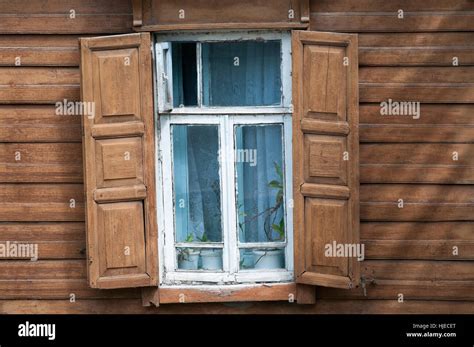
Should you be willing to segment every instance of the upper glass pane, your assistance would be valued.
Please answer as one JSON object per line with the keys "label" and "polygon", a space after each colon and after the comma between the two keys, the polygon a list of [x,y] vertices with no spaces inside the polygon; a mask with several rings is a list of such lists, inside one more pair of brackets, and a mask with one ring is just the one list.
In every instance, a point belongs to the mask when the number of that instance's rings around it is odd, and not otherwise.
{"label": "upper glass pane", "polygon": [[197,60],[196,43],[192,42],[173,42],[172,47],[173,95],[173,107],[196,106],[198,105],[197,70]]}
{"label": "upper glass pane", "polygon": [[284,183],[283,150],[282,139],[283,133],[281,124],[272,124],[270,125],[243,125],[235,126],[236,149],[235,150],[236,162],[235,166],[236,170],[237,212],[239,238],[239,242],[280,242],[285,240],[285,231],[286,227],[284,209]]}
{"label": "upper glass pane", "polygon": [[222,242],[221,190],[220,179],[218,125],[172,125],[174,199],[176,242]]}
{"label": "upper glass pane", "polygon": [[281,67],[281,44],[279,40],[273,41],[214,42],[202,44],[202,75],[203,105],[208,106],[263,106],[280,105],[282,98]]}

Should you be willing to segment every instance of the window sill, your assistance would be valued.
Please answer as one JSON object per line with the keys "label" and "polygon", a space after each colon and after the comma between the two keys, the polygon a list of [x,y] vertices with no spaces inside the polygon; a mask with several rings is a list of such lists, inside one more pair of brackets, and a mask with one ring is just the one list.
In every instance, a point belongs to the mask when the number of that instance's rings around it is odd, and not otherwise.
{"label": "window sill", "polygon": [[159,289],[159,300],[160,304],[182,303],[207,303],[230,302],[272,301],[284,301],[295,300],[296,296],[296,283],[275,283],[273,284],[231,285],[221,286],[214,286],[210,285],[202,286],[161,286]]}

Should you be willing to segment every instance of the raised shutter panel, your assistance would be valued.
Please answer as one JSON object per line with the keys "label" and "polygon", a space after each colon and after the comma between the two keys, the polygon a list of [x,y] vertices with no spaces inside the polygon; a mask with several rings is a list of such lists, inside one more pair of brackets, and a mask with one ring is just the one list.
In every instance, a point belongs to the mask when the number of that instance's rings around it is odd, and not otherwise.
{"label": "raised shutter panel", "polygon": [[328,257],[325,253],[326,245],[359,245],[359,212],[358,95],[357,35],[303,31],[294,31],[292,39],[293,69],[293,142],[295,269],[296,282],[301,284],[302,297],[308,297],[308,289],[314,293],[313,285],[341,288],[350,288],[359,283],[359,263],[356,257]]}
{"label": "raised shutter panel", "polygon": [[82,101],[94,105],[95,114],[92,118],[90,113],[83,116],[84,179],[87,204],[86,210],[88,275],[90,287],[103,289],[153,286],[157,286],[157,223],[156,219],[154,135],[151,47],[150,34],[135,34],[81,39],[81,81]]}

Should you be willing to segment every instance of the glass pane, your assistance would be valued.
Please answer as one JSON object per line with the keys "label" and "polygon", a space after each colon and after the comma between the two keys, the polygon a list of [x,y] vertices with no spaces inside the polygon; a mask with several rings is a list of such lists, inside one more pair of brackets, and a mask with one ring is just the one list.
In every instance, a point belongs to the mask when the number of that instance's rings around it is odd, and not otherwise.
{"label": "glass pane", "polygon": [[238,219],[239,242],[276,242],[285,240],[284,188],[282,129],[282,124],[272,124],[270,125],[240,125],[235,127],[236,147],[235,153],[236,165],[237,213]]}
{"label": "glass pane", "polygon": [[256,248],[252,249],[240,249],[240,270],[253,269],[280,269],[285,268],[285,258],[284,249],[275,249]]}
{"label": "glass pane", "polygon": [[176,242],[222,242],[222,235],[221,195],[218,154],[219,146],[218,126],[212,125],[172,125],[173,147],[173,171]]}
{"label": "glass pane", "polygon": [[222,270],[222,249],[208,249],[186,248],[176,248],[177,259],[178,269],[183,270]]}
{"label": "glass pane", "polygon": [[242,42],[202,43],[203,104],[207,106],[264,106],[281,104],[281,46],[280,41],[246,41]]}
{"label": "glass pane", "polygon": [[197,106],[197,66],[196,43],[174,42],[172,44],[173,88],[173,107],[192,106]]}

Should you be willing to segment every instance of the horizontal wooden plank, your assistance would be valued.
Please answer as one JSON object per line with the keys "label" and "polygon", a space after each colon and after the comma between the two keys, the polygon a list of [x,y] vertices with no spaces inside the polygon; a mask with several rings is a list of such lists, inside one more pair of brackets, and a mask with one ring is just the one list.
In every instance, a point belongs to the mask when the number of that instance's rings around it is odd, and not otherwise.
{"label": "horizontal wooden plank", "polygon": [[70,300],[73,294],[76,300],[84,299],[115,298],[133,299],[141,297],[140,289],[108,290],[99,290],[90,288],[86,279],[39,279],[35,280],[0,280],[0,299],[4,300],[33,299],[48,300],[46,299],[65,300]]}
{"label": "horizontal wooden plank", "polygon": [[56,34],[46,35],[30,35],[26,34],[24,35],[9,34],[5,35],[0,35],[0,48],[30,48],[28,47],[36,48],[49,48],[53,47],[62,48],[74,48],[79,49],[79,38],[84,37],[89,37],[89,35],[60,35]]}
{"label": "horizontal wooden plank", "polygon": [[104,0],[83,0],[79,1],[75,0],[57,0],[39,1],[17,0],[16,1],[0,0],[0,8],[2,13],[36,14],[55,13],[68,13],[72,8],[78,13],[94,13],[98,14],[103,13],[131,13],[131,3],[127,0],[116,0],[112,1]]}
{"label": "horizontal wooden plank", "polygon": [[360,183],[413,183],[448,184],[474,184],[474,166],[425,165],[400,164],[398,165],[374,164],[361,164],[360,169]]}
{"label": "horizontal wooden plank", "polygon": [[412,143],[410,144],[363,144],[360,148],[360,179],[362,183],[452,183],[467,184],[474,183],[474,144],[422,144]]}
{"label": "horizontal wooden plank", "polygon": [[381,102],[389,99],[401,101],[411,101],[425,103],[474,103],[474,83],[385,83],[359,83],[360,97],[360,102]]}
{"label": "horizontal wooden plank", "polygon": [[21,280],[44,279],[84,279],[87,277],[86,264],[86,260],[41,260],[37,261],[21,260],[11,261],[13,260],[2,260],[0,263],[0,280]]}
{"label": "horizontal wooden plank", "polygon": [[57,115],[55,106],[37,105],[38,106],[24,105],[26,106],[14,105],[10,106],[4,105],[0,105],[0,142],[81,142],[81,121],[80,116],[75,116]]}
{"label": "horizontal wooden plank", "polygon": [[0,183],[48,183],[52,182],[73,183],[81,183],[83,170],[82,163],[82,146],[78,143],[39,143],[33,144],[29,143],[5,144],[0,144]]}
{"label": "horizontal wooden plank", "polygon": [[436,281],[440,280],[449,281],[474,281],[474,262],[470,261],[435,261],[413,260],[371,260],[364,262],[361,268],[362,274],[369,280],[397,280]]}
{"label": "horizontal wooden plank", "polygon": [[80,80],[80,73],[78,68],[52,68],[40,67],[36,68],[32,67],[0,67],[0,85],[20,86],[31,85],[78,85]]}
{"label": "horizontal wooden plank", "polygon": [[70,9],[67,12],[58,14],[36,14],[32,15],[28,14],[2,14],[0,25],[0,34],[100,34],[109,34],[130,32],[132,25],[132,14],[86,14],[76,13],[75,18],[70,18]]}
{"label": "horizontal wooden plank", "polygon": [[[366,184],[361,186],[360,193],[361,206],[360,213],[361,221],[467,221],[474,220],[474,186],[448,185],[418,185],[400,184],[396,185],[390,184]],[[403,208],[399,208],[399,199],[403,199]]]}
{"label": "horizontal wooden plank", "polygon": [[269,284],[263,285],[227,286],[227,288],[214,288],[207,286],[203,288],[161,288],[159,291],[159,298],[160,304],[179,303],[184,299],[186,303],[201,303],[224,302],[238,302],[261,301],[288,301],[291,296],[296,294],[296,286],[293,282],[288,284],[277,284],[273,285]]}
{"label": "horizontal wooden plank", "polygon": [[0,191],[0,221],[13,222],[31,222],[54,221],[84,221],[85,214],[84,209],[84,199],[83,186],[79,184],[5,184]]}
{"label": "horizontal wooden plank", "polygon": [[371,11],[384,12],[396,12],[400,9],[407,11],[451,11],[474,10],[474,4],[468,0],[426,0],[422,1],[402,0],[394,0],[390,1],[378,0],[359,0],[356,2],[349,0],[319,0],[310,2],[310,8],[311,12],[367,12]]}
{"label": "horizontal wooden plank", "polygon": [[[406,142],[425,142],[430,143],[434,142],[443,143],[455,143],[474,142],[474,125],[439,125],[435,126],[423,125],[375,125],[361,124],[359,128],[360,142],[364,143],[397,142],[395,143]],[[399,115],[394,117],[402,118]]]}
{"label": "horizontal wooden plank", "polygon": [[72,304],[67,300],[0,300],[0,314],[129,314],[233,314],[337,314],[385,314],[389,313],[398,314],[472,314],[474,310],[474,301],[451,301],[435,300],[431,301],[421,300],[408,300],[401,304],[396,300],[332,300],[322,299],[317,301],[315,305],[296,305],[292,303],[250,303],[243,306],[230,305],[222,303],[188,305],[176,304],[162,305],[158,308],[152,307],[143,307],[141,299],[82,299]]}
{"label": "horizontal wooden plank", "polygon": [[421,204],[411,203],[406,203],[403,209],[397,207],[397,203],[380,203],[360,203],[360,215],[361,221],[470,221],[474,220],[474,204],[450,204],[428,203]]}
{"label": "horizontal wooden plank", "polygon": [[74,35],[2,35],[0,38],[0,66],[59,66],[63,67],[72,66],[79,66],[79,35]]}
{"label": "horizontal wooden plank", "polygon": [[402,47],[431,48],[471,48],[474,44],[474,32],[438,32],[434,33],[362,33],[358,35],[359,48],[368,48],[389,47],[398,48]]}
{"label": "horizontal wooden plank", "polygon": [[69,66],[79,66],[79,53],[78,49],[74,48],[50,47],[51,48],[35,47],[25,47],[21,48],[13,47],[0,47],[0,66]]}
{"label": "horizontal wooden plank", "polygon": [[34,247],[36,254],[26,253],[24,257],[13,256],[9,257],[7,255],[4,259],[16,260],[21,259],[30,260],[34,257],[40,260],[63,259],[85,259],[86,255],[86,246],[85,239],[81,241],[44,241],[24,242],[16,240],[13,241],[5,239],[2,235],[0,238],[0,243],[7,245],[11,245],[14,243],[18,243],[22,245],[26,244],[30,247]]}
{"label": "horizontal wooden plank", "polygon": [[469,241],[451,240],[449,241],[435,240],[364,240],[362,242],[365,246],[365,259],[400,259],[407,260],[411,259],[428,260],[474,260],[474,241]]}
{"label": "horizontal wooden plank", "polygon": [[474,186],[446,185],[420,185],[398,184],[372,184],[368,185],[362,185],[360,191],[360,198],[361,202],[395,202],[402,197],[405,202],[422,203],[434,203],[438,202],[443,203],[474,203]]}
{"label": "horizontal wooden plank", "polygon": [[360,83],[384,83],[386,82],[395,83],[472,83],[474,79],[474,67],[450,66],[452,67],[363,67],[359,69],[359,79]]}
{"label": "horizontal wooden plank", "polygon": [[[435,143],[429,144],[410,143],[408,144],[362,144],[360,147],[360,164],[404,164],[427,165],[437,165],[463,167],[470,166],[474,171],[474,144],[439,144]],[[457,153],[456,161],[453,158],[453,153]]]}
{"label": "horizontal wooden plank", "polygon": [[458,66],[470,66],[474,65],[474,46],[470,47],[385,47],[369,48],[361,47],[359,50],[359,65],[362,66],[445,66],[453,67],[454,60]]}
{"label": "horizontal wooden plank", "polygon": [[416,119],[412,116],[381,115],[381,108],[380,104],[360,104],[360,142],[367,142],[447,142],[451,143],[462,142],[474,142],[474,105],[462,104],[464,105],[420,104],[420,117]]}
{"label": "horizontal wooden plank", "polygon": [[397,10],[392,12],[311,12],[310,29],[317,31],[352,32],[411,32],[474,31],[474,12],[451,11],[427,12],[415,12],[405,11],[403,19],[399,19]]}
{"label": "horizontal wooden plank", "polygon": [[408,222],[403,223],[393,222],[385,223],[369,222],[367,223],[361,223],[360,230],[360,235],[361,239],[384,240],[459,240],[474,241],[474,222],[440,222],[432,223],[416,222],[412,223]]}
{"label": "horizontal wooden plank", "polygon": [[16,86],[12,87],[8,86],[0,86],[0,104],[55,104],[58,100],[79,101],[80,97],[80,90],[79,85],[31,85],[29,86]]}
{"label": "horizontal wooden plank", "polygon": [[399,294],[403,294],[404,302],[409,302],[412,300],[469,300],[474,301],[474,282],[470,281],[419,281],[393,280],[378,280],[375,282],[366,284],[366,297],[364,291],[361,287],[350,290],[344,290],[319,287],[316,291],[318,299],[368,299],[370,300],[379,299],[398,301]]}
{"label": "horizontal wooden plank", "polygon": [[85,241],[85,227],[84,223],[77,222],[57,223],[40,223],[34,222],[32,223],[2,223],[2,227],[1,238],[4,240],[27,242],[48,241],[62,241],[66,242],[71,241]]}
{"label": "horizontal wooden plank", "polygon": [[[460,105],[456,104],[449,105],[437,104],[420,104],[420,119],[415,119],[411,116],[382,116],[380,103],[376,104],[360,104],[360,122],[362,126],[368,124],[387,124],[408,125],[412,126],[421,125],[428,125],[432,126],[437,125],[470,125],[474,126],[474,105],[464,104]],[[406,95],[405,98],[397,100],[399,101],[403,101],[410,96]]]}
{"label": "horizontal wooden plank", "polygon": [[79,100],[80,93],[79,86],[79,69],[75,68],[55,68],[11,67],[2,67],[0,70],[0,103],[55,103],[64,99],[71,101]]}

